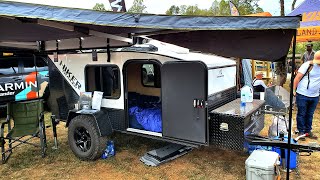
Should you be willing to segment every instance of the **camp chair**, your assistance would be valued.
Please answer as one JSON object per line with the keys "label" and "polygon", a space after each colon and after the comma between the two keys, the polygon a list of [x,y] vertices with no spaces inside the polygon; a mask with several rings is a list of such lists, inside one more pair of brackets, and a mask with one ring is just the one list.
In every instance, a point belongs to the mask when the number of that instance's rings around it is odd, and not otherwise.
{"label": "camp chair", "polygon": [[[8,103],[7,108],[7,117],[5,122],[0,122],[1,127],[0,132],[0,141],[2,160],[3,165],[7,161],[11,154],[13,149],[23,144],[27,144],[32,145],[37,147],[41,147],[42,157],[46,156],[45,155],[46,147],[46,138],[44,121],[43,106],[43,100],[32,100],[34,101],[16,102]],[[27,142],[36,137],[40,138],[40,145],[33,143]],[[4,128],[6,124],[8,127],[8,133],[4,137]],[[13,120],[14,124],[13,128],[11,128],[11,119]],[[5,147],[6,139],[8,141],[7,150]]]}

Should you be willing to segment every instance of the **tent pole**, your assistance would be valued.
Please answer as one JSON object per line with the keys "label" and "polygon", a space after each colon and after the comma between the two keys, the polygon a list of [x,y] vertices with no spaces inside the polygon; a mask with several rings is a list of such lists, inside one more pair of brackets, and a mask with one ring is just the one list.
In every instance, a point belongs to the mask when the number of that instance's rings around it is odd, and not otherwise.
{"label": "tent pole", "polygon": [[290,94],[290,101],[289,118],[289,126],[288,139],[288,143],[287,150],[288,148],[287,159],[287,168],[286,179],[290,180],[289,179],[290,173],[290,154],[291,148],[292,126],[292,120],[293,102],[293,90],[294,76],[295,64],[295,60],[296,42],[296,38],[297,30],[295,30],[294,33],[293,41],[292,52],[293,53],[292,58],[291,65],[292,69],[291,74]]}
{"label": "tent pole", "polygon": [[38,72],[36,61],[36,56],[37,55],[33,54],[33,57],[35,69],[36,74],[35,72],[36,80],[37,89],[36,87],[37,92],[37,96],[39,96],[35,99],[40,99],[40,94],[39,93],[40,89],[39,85]]}
{"label": "tent pole", "polygon": [[242,60],[241,58],[237,58],[236,61],[237,68],[236,77],[236,82],[237,90],[238,92],[241,88],[241,73],[243,73],[242,70],[242,65],[241,67]]}

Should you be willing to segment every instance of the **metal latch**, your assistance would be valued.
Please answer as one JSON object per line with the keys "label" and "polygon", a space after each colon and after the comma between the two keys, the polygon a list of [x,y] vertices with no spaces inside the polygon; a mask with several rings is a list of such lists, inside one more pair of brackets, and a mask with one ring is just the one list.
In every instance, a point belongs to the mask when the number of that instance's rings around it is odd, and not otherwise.
{"label": "metal latch", "polygon": [[207,101],[199,99],[194,99],[193,102],[193,107],[196,108],[206,108],[208,103],[207,102]]}

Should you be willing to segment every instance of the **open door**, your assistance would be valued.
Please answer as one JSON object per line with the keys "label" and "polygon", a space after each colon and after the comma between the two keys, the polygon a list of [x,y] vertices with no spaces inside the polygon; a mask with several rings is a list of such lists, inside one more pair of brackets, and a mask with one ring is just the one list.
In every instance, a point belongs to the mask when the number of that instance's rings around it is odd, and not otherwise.
{"label": "open door", "polygon": [[171,138],[194,144],[202,144],[200,145],[208,144],[208,127],[206,102],[207,100],[207,68],[204,63],[196,61],[191,62],[185,61],[178,61],[176,62],[168,62],[163,65],[161,69],[161,85],[162,109],[163,131],[163,137]]}

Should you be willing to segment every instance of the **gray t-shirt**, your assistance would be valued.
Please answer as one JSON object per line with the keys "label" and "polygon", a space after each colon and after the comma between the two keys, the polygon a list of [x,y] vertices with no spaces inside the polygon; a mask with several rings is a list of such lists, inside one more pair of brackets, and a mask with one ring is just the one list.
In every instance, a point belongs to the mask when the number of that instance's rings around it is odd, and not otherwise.
{"label": "gray t-shirt", "polygon": [[303,54],[302,58],[303,62],[309,61],[314,59],[314,57],[315,51],[311,50],[313,51],[309,54],[309,52],[307,51]]}
{"label": "gray t-shirt", "polygon": [[[309,84],[309,88],[307,88],[308,86],[308,75],[305,75],[298,84],[297,90],[296,92],[302,95],[309,97],[317,97],[319,96],[320,84],[320,65],[314,64],[313,63],[313,67],[309,74],[309,80],[310,80]],[[310,63],[310,61],[306,61],[308,62],[303,63],[299,69],[298,72],[304,74],[306,73]]]}

